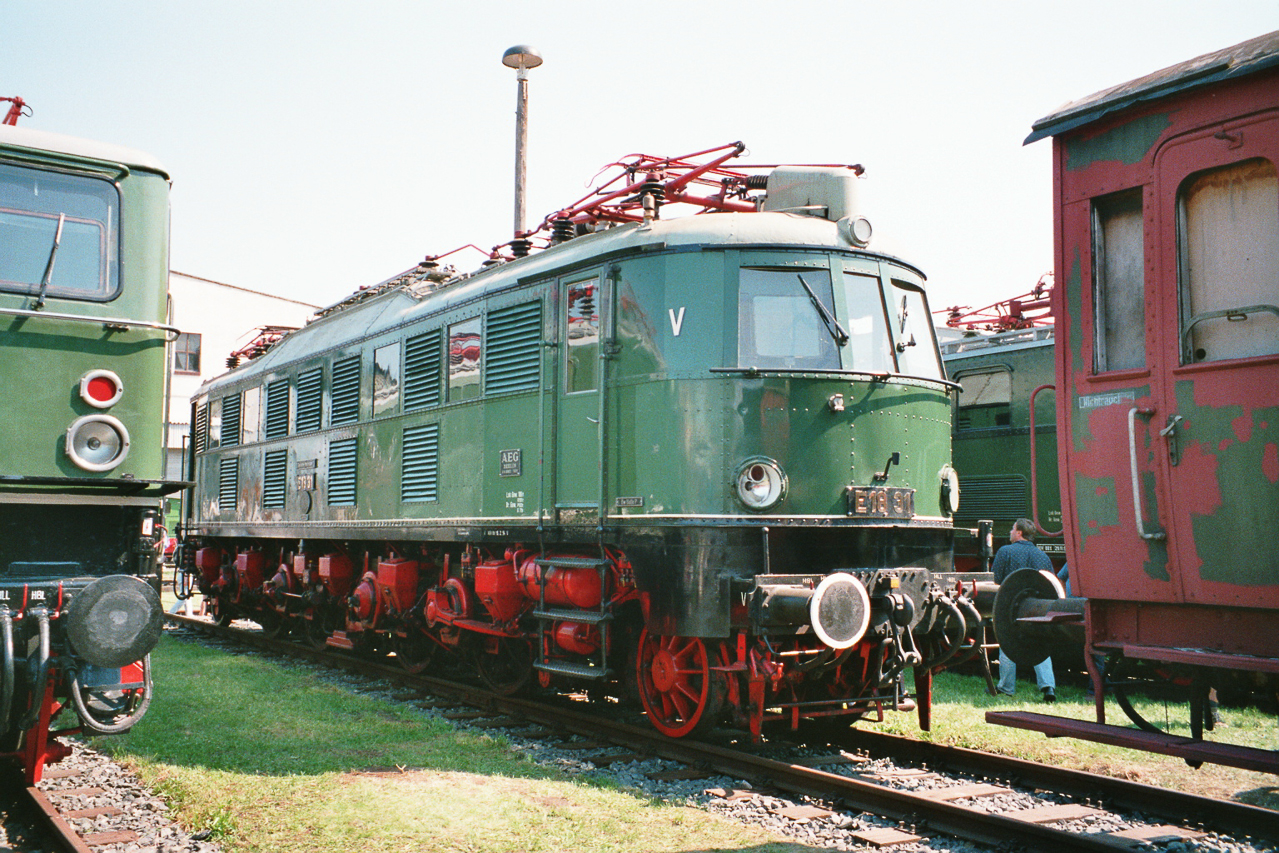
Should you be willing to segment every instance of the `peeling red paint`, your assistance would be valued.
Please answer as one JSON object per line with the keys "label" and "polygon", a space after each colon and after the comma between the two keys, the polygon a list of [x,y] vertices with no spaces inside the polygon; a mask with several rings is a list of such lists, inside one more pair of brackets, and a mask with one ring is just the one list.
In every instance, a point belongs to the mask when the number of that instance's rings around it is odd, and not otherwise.
{"label": "peeling red paint", "polygon": [[1253,419],[1250,412],[1248,415],[1243,415],[1233,420],[1232,424],[1236,436],[1240,442],[1246,443],[1250,440],[1252,433]]}
{"label": "peeling red paint", "polygon": [[1268,442],[1265,446],[1263,454],[1262,465],[1262,473],[1271,484],[1279,483],[1279,444],[1272,442]]}

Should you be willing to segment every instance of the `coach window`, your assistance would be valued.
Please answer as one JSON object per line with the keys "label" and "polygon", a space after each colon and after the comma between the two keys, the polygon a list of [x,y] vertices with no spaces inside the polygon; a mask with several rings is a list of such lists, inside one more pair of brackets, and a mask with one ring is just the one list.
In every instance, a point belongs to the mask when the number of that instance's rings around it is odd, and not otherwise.
{"label": "coach window", "polygon": [[568,284],[566,288],[565,308],[566,314],[565,324],[566,356],[565,393],[572,393],[598,389],[599,319],[599,277]]}
{"label": "coach window", "polygon": [[481,322],[479,317],[451,325],[449,333],[448,401],[454,402],[478,398],[480,393],[480,372],[482,363]]}
{"label": "coach window", "polygon": [[373,417],[396,412],[399,401],[401,368],[400,357],[400,343],[396,343],[378,348],[374,353],[373,376]]}
{"label": "coach window", "polygon": [[1181,297],[1181,339],[1183,364],[1279,354],[1279,182],[1273,162],[1259,158],[1193,175],[1183,183],[1178,196]]}
{"label": "coach window", "polygon": [[1092,208],[1093,300],[1094,326],[1094,372],[1140,369],[1145,367],[1144,241],[1142,199],[1142,190],[1138,188],[1093,200]]}
{"label": "coach window", "polygon": [[200,370],[201,335],[197,333],[180,333],[174,344],[174,372],[179,373],[191,373],[198,374]]}
{"label": "coach window", "polygon": [[969,430],[1008,427],[1011,423],[1011,372],[1006,366],[995,369],[957,373],[953,378],[961,385],[958,401],[958,411],[954,425],[957,430]]}

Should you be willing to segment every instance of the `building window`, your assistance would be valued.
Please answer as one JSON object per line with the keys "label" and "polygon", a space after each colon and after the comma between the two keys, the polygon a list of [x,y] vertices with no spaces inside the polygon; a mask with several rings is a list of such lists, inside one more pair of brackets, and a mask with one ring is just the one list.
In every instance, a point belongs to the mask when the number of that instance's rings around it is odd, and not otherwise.
{"label": "building window", "polygon": [[1094,368],[1096,372],[1145,368],[1144,239],[1141,188],[1094,200],[1092,209],[1094,320]]}
{"label": "building window", "polygon": [[201,335],[197,333],[180,333],[174,344],[174,371],[180,373],[193,373],[198,374],[200,371]]}
{"label": "building window", "polygon": [[1179,244],[1181,259],[1181,336],[1183,364],[1279,354],[1279,182],[1274,164],[1264,159],[1255,159],[1193,175],[1184,182],[1179,193]]}

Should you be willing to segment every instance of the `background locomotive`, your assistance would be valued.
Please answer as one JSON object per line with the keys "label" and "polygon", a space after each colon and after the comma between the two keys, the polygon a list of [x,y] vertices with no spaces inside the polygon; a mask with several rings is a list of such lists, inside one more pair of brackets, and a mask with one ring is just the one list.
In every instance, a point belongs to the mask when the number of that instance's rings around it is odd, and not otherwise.
{"label": "background locomotive", "polygon": [[[1056,254],[1057,421],[1067,553],[1074,592],[1088,598],[1064,599],[1056,581],[1034,572],[1016,573],[1000,589],[996,628],[1009,657],[1025,663],[1040,658],[1051,627],[1083,626],[1090,667],[1104,654],[1112,682],[1116,672],[1172,674],[1189,684],[1192,740],[1162,735],[1136,713],[1129,713],[1146,732],[1034,715],[988,713],[992,721],[1152,749],[1187,758],[1279,771],[1275,753],[1200,742],[1211,721],[1206,702],[1209,689],[1238,679],[1273,692],[1279,667],[1279,552],[1268,540],[1279,524],[1279,91],[1279,33],[1273,33],[1076,101],[1036,123],[1027,142],[1053,136]],[[1097,690],[1097,723],[1104,723],[1103,691]]]}
{"label": "background locomotive", "polygon": [[[250,362],[203,386],[193,401],[195,481],[180,559],[223,621],[244,613],[271,631],[292,630],[317,645],[393,651],[405,667],[424,669],[438,653],[458,653],[501,691],[560,681],[637,692],[653,725],[671,736],[687,735],[730,711],[757,736],[764,721],[918,708],[927,727],[932,669],[975,649],[981,616],[949,572],[958,484],[949,460],[954,385],[944,378],[919,270],[870,246],[870,225],[856,207],[857,167],[780,167],[757,175],[723,165],[744,150],[740,143],[674,160],[635,156],[585,198],[541,223],[549,246],[530,255],[525,235],[478,273],[456,276],[429,259],[415,269],[333,307]],[[711,213],[666,220],[660,212],[678,202]],[[917,697],[907,696],[902,673],[913,666]]]}
{"label": "background locomotive", "polygon": [[[975,311],[948,308],[946,325],[937,327],[948,378],[960,384],[954,428],[954,465],[963,478],[963,499],[956,513],[956,569],[982,570],[995,545],[1006,542],[1014,520],[1031,517],[1040,530],[1036,543],[1059,567],[1064,561],[1053,386],[1054,372],[1054,332],[1048,307],[1052,276],[1045,276],[1030,293]],[[991,543],[982,542],[981,521],[993,522]]]}
{"label": "background locomotive", "polygon": [[0,125],[0,397],[6,428],[0,432],[0,679],[0,753],[19,760],[29,781],[38,780],[45,764],[63,757],[65,747],[49,739],[56,717],[70,704],[87,733],[124,732],[141,718],[151,698],[149,655],[161,627],[155,545],[160,497],[182,485],[162,480],[168,340],[176,330],[167,324],[168,176],[150,156],[118,147]]}

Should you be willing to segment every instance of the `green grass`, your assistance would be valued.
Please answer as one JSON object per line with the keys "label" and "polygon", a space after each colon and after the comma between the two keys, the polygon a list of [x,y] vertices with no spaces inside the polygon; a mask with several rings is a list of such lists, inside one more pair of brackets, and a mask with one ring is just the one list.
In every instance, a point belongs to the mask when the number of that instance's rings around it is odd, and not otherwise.
{"label": "green grass", "polygon": [[475,853],[506,851],[741,850],[777,853],[802,849],[696,809],[658,803],[590,779],[570,779],[509,750],[501,739],[461,732],[399,704],[353,694],[324,682],[308,669],[254,657],[232,655],[166,636],[153,654],[155,697],[147,717],[129,734],[95,742],[124,761],[169,801],[174,817],[190,831],[209,830],[227,851],[465,851]]}

